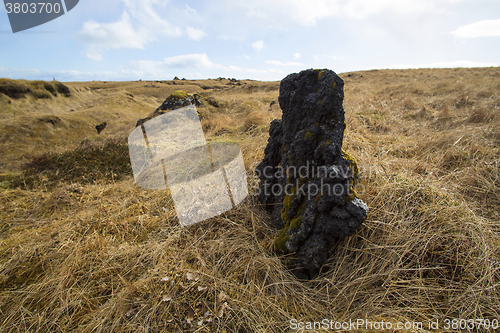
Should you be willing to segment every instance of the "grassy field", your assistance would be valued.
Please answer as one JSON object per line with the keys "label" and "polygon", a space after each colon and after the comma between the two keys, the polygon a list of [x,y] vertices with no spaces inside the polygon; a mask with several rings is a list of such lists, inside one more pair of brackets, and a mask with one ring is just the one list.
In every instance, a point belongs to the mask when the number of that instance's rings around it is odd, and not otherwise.
{"label": "grassy field", "polygon": [[[242,150],[250,184],[256,184],[252,169],[262,159],[271,120],[282,116],[277,102],[279,82],[238,81],[225,79],[190,81],[83,82],[65,83],[0,79],[0,265],[0,332],[292,332],[296,322],[318,322],[324,319],[340,322],[362,319],[377,323],[391,323],[393,328],[376,332],[420,332],[428,329],[428,322],[439,320],[438,332],[460,332],[449,319],[500,319],[500,68],[377,70],[339,74],[345,81],[346,130],[343,148],[357,158],[362,174],[357,192],[371,209],[367,220],[356,234],[337,243],[319,277],[311,281],[299,281],[282,265],[282,258],[273,253],[273,241],[279,232],[265,225],[269,218],[252,195],[232,211],[187,228],[180,228],[169,192],[141,190],[133,182],[126,141],[137,120],[150,114],[175,90],[201,94],[204,104],[198,108],[207,141],[235,141]],[[105,121],[109,124],[98,136],[95,126]],[[373,332],[364,325],[350,332]],[[472,332],[495,331],[477,326]],[[408,324],[403,330],[395,329],[398,322]]]}

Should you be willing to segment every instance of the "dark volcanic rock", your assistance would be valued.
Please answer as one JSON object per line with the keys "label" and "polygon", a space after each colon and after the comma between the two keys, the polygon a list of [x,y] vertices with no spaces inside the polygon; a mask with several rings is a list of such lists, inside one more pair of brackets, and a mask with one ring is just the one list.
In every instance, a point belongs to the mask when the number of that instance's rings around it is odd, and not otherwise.
{"label": "dark volcanic rock", "polygon": [[358,173],[358,169],[355,159],[341,149],[345,126],[343,104],[343,80],[330,70],[315,70],[311,69],[287,76],[280,84],[279,104],[283,112],[282,120],[274,120],[271,124],[269,132],[270,136],[263,161],[259,164],[256,171],[261,181],[259,187],[261,200],[272,213],[272,224],[282,230],[275,244],[278,251],[294,254],[294,259],[290,265],[296,277],[308,279],[316,276],[327,259],[327,254],[337,239],[353,234],[367,216],[368,208],[365,203],[358,198],[354,189]]}
{"label": "dark volcanic rock", "polygon": [[165,113],[171,110],[173,110],[191,105],[200,106],[202,103],[197,93],[192,95],[180,90],[175,91],[175,92],[165,99],[161,106],[156,109],[152,114],[145,118],[137,120],[136,127],[153,118],[157,116]]}
{"label": "dark volcanic rock", "polygon": [[96,129],[98,134],[99,134],[104,130],[107,125],[107,122],[104,122],[95,126]]}

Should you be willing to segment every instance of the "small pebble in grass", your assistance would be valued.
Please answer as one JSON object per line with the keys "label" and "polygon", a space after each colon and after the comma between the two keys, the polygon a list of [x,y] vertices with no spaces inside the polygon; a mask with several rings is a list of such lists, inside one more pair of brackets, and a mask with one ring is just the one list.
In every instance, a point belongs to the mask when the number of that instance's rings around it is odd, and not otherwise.
{"label": "small pebble in grass", "polygon": [[99,134],[106,128],[107,124],[107,122],[103,122],[103,123],[96,125],[95,127],[97,131],[97,134]]}
{"label": "small pebble in grass", "polygon": [[189,280],[199,281],[197,280],[199,279],[197,275],[189,272],[187,273],[186,274],[186,278]]}

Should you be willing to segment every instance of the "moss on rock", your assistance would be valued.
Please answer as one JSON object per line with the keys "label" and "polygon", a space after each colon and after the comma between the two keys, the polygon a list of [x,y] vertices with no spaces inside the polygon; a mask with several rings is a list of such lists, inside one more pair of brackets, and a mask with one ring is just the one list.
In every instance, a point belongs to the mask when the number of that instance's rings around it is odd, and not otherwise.
{"label": "moss on rock", "polygon": [[169,98],[178,99],[185,99],[188,95],[185,91],[179,90],[177,90],[169,96]]}
{"label": "moss on rock", "polygon": [[323,77],[325,73],[325,71],[323,70],[319,72],[318,77],[318,81],[321,80],[322,76]]}
{"label": "moss on rock", "polygon": [[351,181],[350,182],[349,187],[349,191],[344,199],[345,202],[349,202],[355,198],[359,198],[354,188],[355,184],[356,186],[356,181],[359,176],[359,169],[358,164],[355,158],[350,154],[343,150],[342,151],[343,155],[345,159],[349,162],[351,171],[353,176],[353,180]]}

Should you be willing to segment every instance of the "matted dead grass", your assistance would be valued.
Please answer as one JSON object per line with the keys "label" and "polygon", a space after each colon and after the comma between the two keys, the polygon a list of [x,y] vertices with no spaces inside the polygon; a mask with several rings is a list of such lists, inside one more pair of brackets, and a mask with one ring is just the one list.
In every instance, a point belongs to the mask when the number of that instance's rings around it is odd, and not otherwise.
{"label": "matted dead grass", "polygon": [[[45,157],[51,164],[30,173],[31,186],[15,183],[29,174],[4,175],[0,192],[0,326],[4,332],[292,332],[291,321],[316,322],[326,319],[340,322],[361,319],[377,322],[422,322],[424,326],[386,332],[420,332],[427,328],[429,320],[440,319],[440,332],[461,331],[444,328],[444,319],[500,319],[500,183],[499,179],[500,141],[500,69],[480,69],[372,71],[340,74],[346,80],[345,103],[347,127],[344,148],[357,158],[362,172],[358,191],[370,208],[369,217],[356,234],[337,243],[319,277],[311,281],[298,281],[284,266],[272,248],[277,232],[265,225],[269,217],[251,196],[238,207],[220,216],[187,228],[180,228],[169,191],[144,191],[134,185],[129,169],[116,168],[117,177],[113,180],[103,166],[121,154],[118,146],[115,155],[97,153],[106,143],[88,145],[81,154],[71,151]],[[236,141],[242,149],[250,183],[254,185],[251,166],[261,160],[267,140],[268,118],[279,116],[274,106],[269,104],[278,97],[271,84],[248,81],[254,87],[227,85],[232,81],[212,80],[215,84],[229,87],[209,92],[221,105],[206,108],[202,122],[208,141]],[[78,165],[78,170],[91,171],[92,180],[73,177],[71,165]],[[473,331],[495,331],[484,327]],[[68,156],[67,163],[62,163],[61,156]]]}

